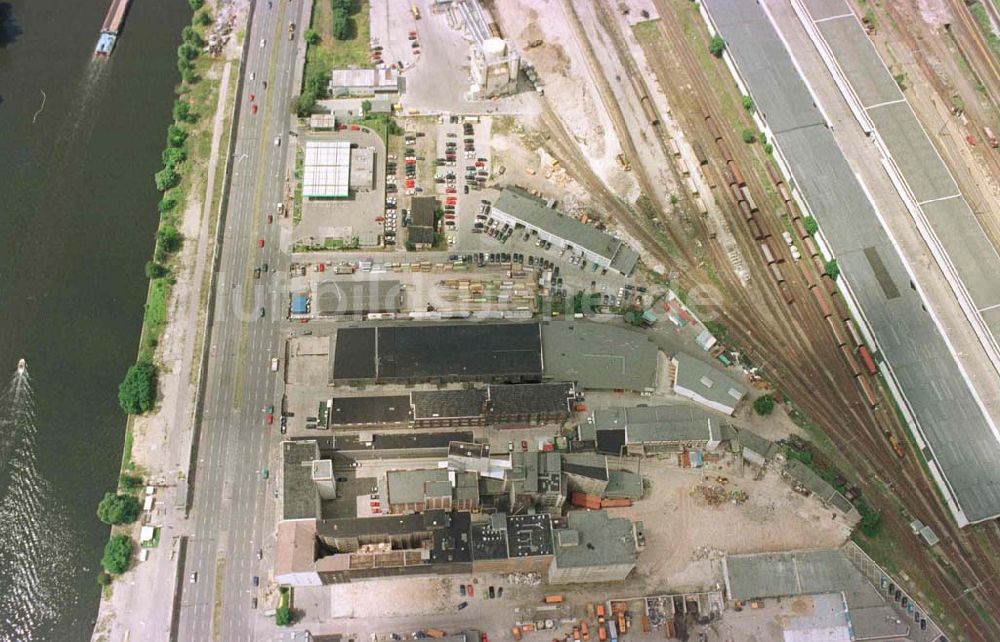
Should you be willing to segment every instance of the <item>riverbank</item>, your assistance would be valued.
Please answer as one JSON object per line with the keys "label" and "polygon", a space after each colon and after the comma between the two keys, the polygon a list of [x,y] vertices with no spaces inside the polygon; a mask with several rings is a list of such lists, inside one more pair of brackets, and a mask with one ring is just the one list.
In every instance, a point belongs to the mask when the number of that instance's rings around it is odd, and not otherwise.
{"label": "riverbank", "polygon": [[[203,54],[192,63],[179,92],[198,119],[187,127],[187,152],[177,185],[165,192],[163,198],[175,201],[158,234],[158,249],[164,225],[174,225],[185,241],[168,261],[169,275],[151,280],[138,359],[151,358],[158,368],[156,407],[150,413],[129,416],[121,472],[140,475],[155,489],[153,510],[142,521],[159,528],[159,543],[145,562],[136,560],[140,548],[133,548],[133,565],[104,591],[93,635],[93,640],[168,639],[170,629],[174,592],[183,559],[181,541],[187,533],[186,513],[187,481],[205,346],[214,263],[233,124],[248,7],[244,1],[209,8],[216,19],[229,12],[233,36],[215,57]],[[141,523],[113,528],[113,534],[126,533],[138,545]],[[205,41],[211,25],[200,25],[194,24]]]}

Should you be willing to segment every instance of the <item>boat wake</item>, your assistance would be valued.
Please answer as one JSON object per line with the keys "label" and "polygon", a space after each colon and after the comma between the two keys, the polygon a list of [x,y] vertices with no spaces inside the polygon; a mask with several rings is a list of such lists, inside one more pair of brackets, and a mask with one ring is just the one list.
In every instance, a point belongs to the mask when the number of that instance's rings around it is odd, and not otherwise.
{"label": "boat wake", "polygon": [[74,599],[67,580],[73,572],[70,564],[72,538],[62,506],[48,482],[41,476],[36,467],[36,441],[35,406],[27,369],[20,366],[0,400],[0,567],[7,582],[0,584],[0,641],[48,639],[47,632],[59,613]]}

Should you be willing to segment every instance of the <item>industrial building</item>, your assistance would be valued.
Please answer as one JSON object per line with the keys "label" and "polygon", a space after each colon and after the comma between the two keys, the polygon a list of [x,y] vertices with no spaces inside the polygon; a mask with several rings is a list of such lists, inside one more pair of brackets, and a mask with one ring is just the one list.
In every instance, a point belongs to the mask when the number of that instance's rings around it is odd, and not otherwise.
{"label": "industrial building", "polygon": [[328,140],[309,140],[305,141],[302,190],[303,197],[310,199],[339,199],[348,197],[351,171],[351,146],[348,141]]}
{"label": "industrial building", "polygon": [[351,149],[350,156],[349,188],[356,191],[369,191],[375,188],[375,173],[376,151],[374,147],[355,147]]}
{"label": "industrial building", "polygon": [[407,228],[407,241],[415,250],[428,249],[433,246],[435,237],[435,222],[436,212],[440,204],[435,197],[415,197],[411,199],[410,218]]}
{"label": "industrial building", "polygon": [[734,413],[737,405],[748,393],[743,385],[700,360],[683,353],[676,353],[671,360],[671,366],[673,371],[672,386],[675,393],[717,411],[730,415]]}
{"label": "industrial building", "polygon": [[507,472],[505,479],[510,496],[510,505],[515,510],[524,507],[537,507],[546,512],[559,515],[566,498],[562,477],[560,453],[554,452],[528,451],[530,452],[514,451],[510,453],[510,468]]}
{"label": "industrial building", "polygon": [[640,393],[653,391],[656,386],[659,350],[645,333],[619,326],[579,320],[564,320],[547,323],[542,328],[542,341],[546,377],[553,380],[574,381],[580,388],[598,390],[627,390]]}
{"label": "industrial building", "polygon": [[492,206],[491,216],[501,225],[519,226],[537,235],[539,239],[581,255],[590,263],[616,271],[626,276],[632,272],[640,256],[625,242],[550,207],[543,201],[516,187],[506,187]]}
{"label": "industrial building", "polygon": [[558,584],[624,581],[635,567],[638,551],[633,522],[624,518],[612,518],[603,510],[578,510],[569,512],[566,518],[567,528],[555,530],[554,557],[549,568],[549,583]]}
{"label": "industrial building", "polygon": [[386,473],[388,509],[390,514],[421,513],[430,510],[456,510],[476,512],[479,508],[478,475],[473,472],[457,472],[442,468],[433,469],[403,470],[391,470]]}
{"label": "industrial building", "polygon": [[377,313],[396,313],[403,307],[403,290],[399,280],[374,280],[354,281],[341,279],[320,282],[316,285],[315,308],[318,315],[322,317],[361,318],[368,314]]}
{"label": "industrial building", "polygon": [[329,84],[329,95],[333,97],[358,96],[368,96],[390,94],[396,94],[400,92],[400,78],[396,67],[386,67],[384,68],[365,68],[335,69],[331,71],[331,78]]}
{"label": "industrial building", "polygon": [[482,7],[477,0],[461,0],[453,5],[465,28],[465,32],[470,43],[471,81],[469,97],[474,100],[487,99],[511,94],[516,91],[520,67],[520,57],[512,48],[508,42],[501,38],[495,22]]}
{"label": "industrial building", "polygon": [[542,375],[541,333],[538,323],[437,323],[428,325],[389,325],[340,328],[331,338],[331,382],[336,385],[359,385],[369,383],[464,382],[469,381],[507,382],[541,381]]}
{"label": "industrial building", "polygon": [[391,396],[356,396],[332,398],[328,413],[330,428],[382,427],[404,427],[409,425],[411,420],[410,406],[410,397],[406,395],[395,395]]}
{"label": "industrial building", "polygon": [[594,441],[598,452],[614,455],[625,454],[637,456],[646,456],[697,449],[715,450],[722,441],[722,428],[715,417],[698,409],[680,405],[607,408],[595,410],[585,423],[581,423],[579,430],[580,441]]}

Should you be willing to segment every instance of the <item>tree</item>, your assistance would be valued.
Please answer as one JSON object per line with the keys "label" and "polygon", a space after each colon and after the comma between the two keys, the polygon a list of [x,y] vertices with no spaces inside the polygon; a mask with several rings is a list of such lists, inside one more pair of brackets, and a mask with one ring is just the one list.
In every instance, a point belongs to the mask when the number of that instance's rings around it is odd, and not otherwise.
{"label": "tree", "polygon": [[187,131],[181,126],[176,124],[172,124],[168,127],[167,144],[171,147],[182,147],[187,139]]}
{"label": "tree", "polygon": [[98,573],[97,579],[97,583],[102,586],[107,586],[111,584],[113,578],[110,574],[103,570]]}
{"label": "tree", "polygon": [[773,396],[768,393],[757,398],[753,403],[753,407],[756,413],[761,416],[765,416],[770,414],[774,411],[775,403]]}
{"label": "tree", "polygon": [[178,122],[191,122],[195,120],[189,104],[185,100],[176,99],[172,111],[173,118]]}
{"label": "tree", "polygon": [[818,225],[813,217],[803,217],[803,225],[806,231],[811,235],[815,235],[818,230]]}
{"label": "tree", "polygon": [[763,147],[764,150],[766,154],[771,155],[773,152],[773,145],[770,143],[765,143]]}
{"label": "tree", "polygon": [[350,35],[350,25],[347,13],[344,11],[339,9],[335,9],[332,18],[332,35],[338,40],[346,40]]}
{"label": "tree", "polygon": [[749,112],[753,112],[755,108],[753,100],[749,95],[744,95],[742,98],[742,104],[745,110]]}
{"label": "tree", "polygon": [[182,77],[186,73],[193,71],[193,63],[188,59],[184,57],[179,57],[177,61],[177,66],[178,72],[182,74]]}
{"label": "tree", "polygon": [[835,282],[840,274],[839,266],[836,259],[832,259],[825,263],[825,273],[831,277]]}
{"label": "tree", "polygon": [[176,207],[177,203],[177,199],[171,196],[164,196],[158,203],[158,209],[161,214],[164,214],[171,211]]}
{"label": "tree", "polygon": [[185,26],[182,30],[182,41],[190,44],[195,47],[200,48],[204,46],[204,41],[195,29],[191,26]]}
{"label": "tree", "polygon": [[157,232],[157,239],[159,247],[168,254],[175,252],[180,248],[183,242],[183,237],[179,230],[174,226],[169,224],[163,224]]}
{"label": "tree", "polygon": [[169,269],[161,263],[154,260],[149,260],[145,266],[145,275],[150,279],[155,279],[164,277],[169,273]]}
{"label": "tree", "polygon": [[291,609],[287,606],[280,606],[276,609],[275,616],[275,624],[279,626],[287,626],[291,624],[292,617],[291,616]]}
{"label": "tree", "polygon": [[137,475],[132,475],[125,473],[121,473],[119,479],[119,486],[125,490],[132,491],[139,489],[144,485],[144,481],[142,477]]}
{"label": "tree", "polygon": [[347,14],[351,13],[353,8],[353,0],[331,0],[331,5],[334,11],[341,11]]}
{"label": "tree", "polygon": [[301,117],[309,116],[315,110],[316,104],[316,96],[313,92],[305,91],[293,100],[293,110],[295,114]]}
{"label": "tree", "polygon": [[199,48],[191,43],[187,42],[182,42],[177,51],[179,60],[180,59],[194,60],[199,54]]}
{"label": "tree", "polygon": [[114,575],[118,575],[127,571],[132,551],[132,543],[130,538],[125,535],[114,535],[108,542],[105,547],[105,551],[101,563],[107,573]]}
{"label": "tree", "polygon": [[212,23],[213,19],[209,11],[205,10],[197,13],[194,18],[194,23],[203,26],[207,26]]}
{"label": "tree", "polygon": [[141,506],[136,498],[132,495],[118,494],[107,492],[97,507],[97,515],[102,522],[112,525],[116,525],[133,523],[138,518]]}
{"label": "tree", "polygon": [[154,175],[155,184],[158,191],[163,192],[177,185],[180,181],[180,176],[172,167],[168,167],[161,170]]}
{"label": "tree", "polygon": [[198,11],[204,4],[204,0],[188,0],[188,3],[192,11]]}
{"label": "tree", "polygon": [[752,144],[756,139],[754,132],[748,128],[744,128],[741,133],[741,137],[744,142],[748,144]]}
{"label": "tree", "polygon": [[717,35],[711,39],[709,46],[709,50],[711,54],[720,59],[725,48],[726,44],[724,39],[721,36]]}
{"label": "tree", "polygon": [[320,42],[320,37],[318,33],[313,29],[310,28],[305,30],[304,35],[304,39],[307,44],[312,45],[316,45]]}
{"label": "tree", "polygon": [[172,168],[186,160],[186,151],[180,147],[169,147],[162,152],[161,157],[164,167],[170,167]]}
{"label": "tree", "polygon": [[200,78],[197,74],[192,67],[188,69],[181,71],[181,75],[183,83],[187,85],[192,85],[198,82]]}
{"label": "tree", "polygon": [[152,408],[155,400],[156,384],[156,368],[149,360],[141,360],[129,368],[119,388],[119,402],[122,409],[129,414],[142,414]]}
{"label": "tree", "polygon": [[363,100],[361,103],[361,107],[363,114],[367,117],[370,113],[372,106],[371,100]]}

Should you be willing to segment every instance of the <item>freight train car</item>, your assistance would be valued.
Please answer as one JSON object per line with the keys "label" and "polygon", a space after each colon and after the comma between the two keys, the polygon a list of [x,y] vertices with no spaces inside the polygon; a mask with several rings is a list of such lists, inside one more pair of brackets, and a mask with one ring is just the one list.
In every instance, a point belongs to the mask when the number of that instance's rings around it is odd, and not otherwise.
{"label": "freight train car", "polygon": [[810,289],[821,310],[823,317],[828,317],[832,315],[825,292],[820,287],[814,286]]}
{"label": "freight train car", "polygon": [[874,375],[878,372],[877,366],[870,352],[865,345],[860,345],[858,349],[858,353],[861,358],[864,365],[869,374]]}

